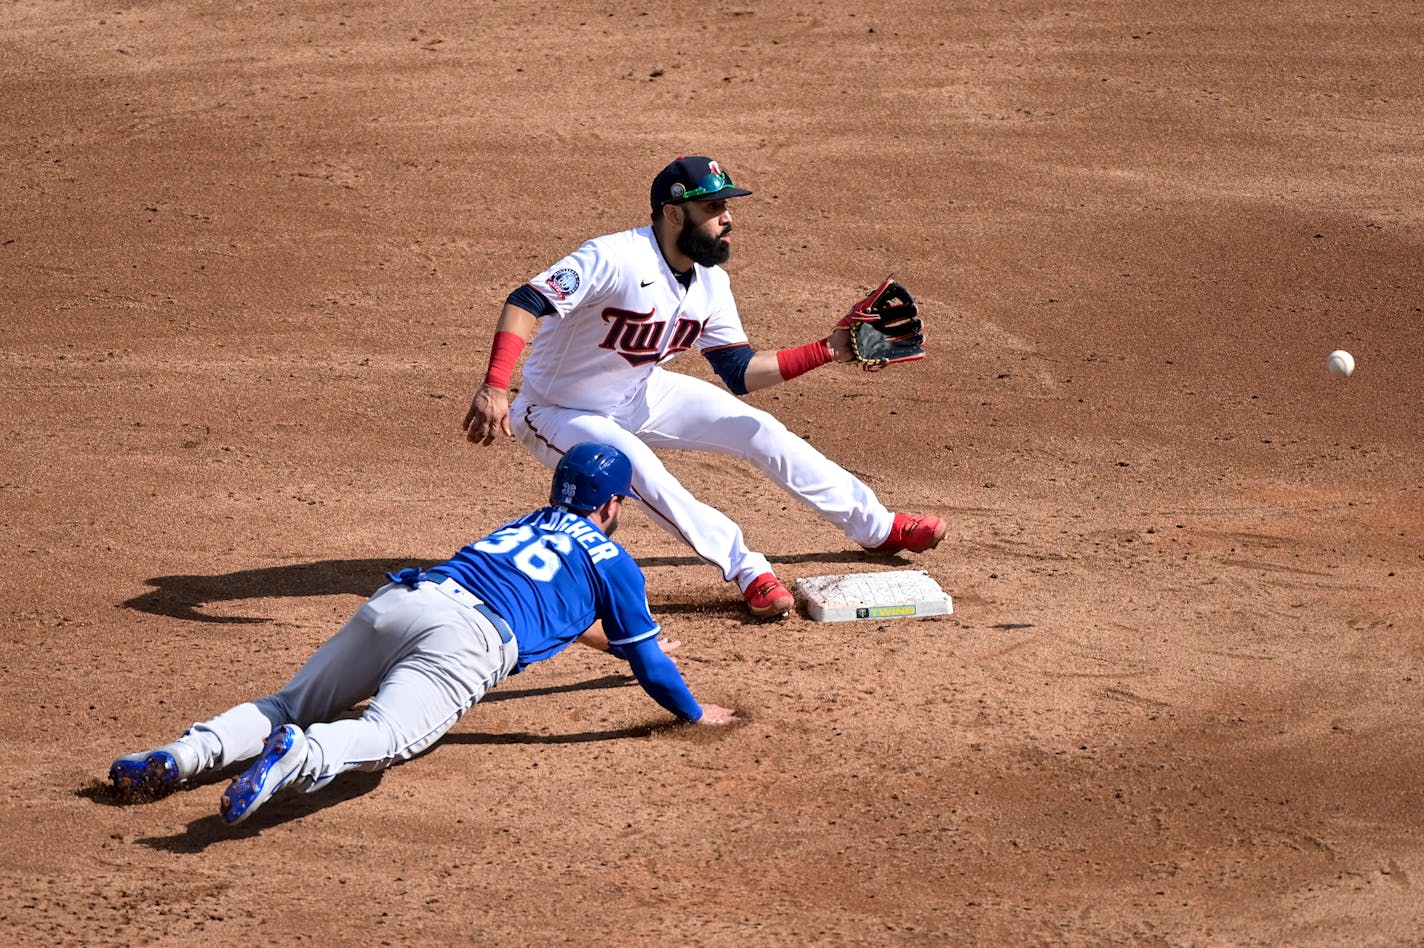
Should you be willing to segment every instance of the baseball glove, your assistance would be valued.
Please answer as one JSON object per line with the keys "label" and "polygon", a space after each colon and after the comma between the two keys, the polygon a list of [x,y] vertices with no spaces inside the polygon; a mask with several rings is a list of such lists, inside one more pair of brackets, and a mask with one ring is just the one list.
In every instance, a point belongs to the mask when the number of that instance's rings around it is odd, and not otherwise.
{"label": "baseball glove", "polygon": [[894,280],[892,273],[878,288],[854,305],[838,325],[848,329],[850,346],[856,362],[866,371],[876,371],[890,364],[919,360],[925,357],[923,327],[914,298],[905,287]]}

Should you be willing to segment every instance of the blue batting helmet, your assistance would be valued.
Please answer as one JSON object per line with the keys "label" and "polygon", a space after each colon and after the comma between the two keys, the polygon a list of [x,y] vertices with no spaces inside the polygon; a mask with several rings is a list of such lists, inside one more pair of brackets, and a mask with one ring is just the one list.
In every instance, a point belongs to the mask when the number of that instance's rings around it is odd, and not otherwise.
{"label": "blue batting helmet", "polygon": [[549,502],[580,513],[587,513],[597,509],[615,495],[627,495],[631,490],[632,464],[623,453],[611,445],[591,442],[585,442],[574,446],[561,459],[555,467]]}

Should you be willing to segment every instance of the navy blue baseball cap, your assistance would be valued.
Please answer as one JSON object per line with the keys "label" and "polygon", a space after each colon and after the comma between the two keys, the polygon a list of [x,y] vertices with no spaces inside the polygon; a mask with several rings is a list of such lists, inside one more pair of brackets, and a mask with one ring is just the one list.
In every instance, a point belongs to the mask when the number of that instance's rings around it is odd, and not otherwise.
{"label": "navy blue baseball cap", "polygon": [[650,197],[652,210],[656,212],[666,205],[692,200],[706,201],[751,195],[752,191],[734,186],[731,179],[715,160],[704,156],[681,156],[666,166],[653,180]]}

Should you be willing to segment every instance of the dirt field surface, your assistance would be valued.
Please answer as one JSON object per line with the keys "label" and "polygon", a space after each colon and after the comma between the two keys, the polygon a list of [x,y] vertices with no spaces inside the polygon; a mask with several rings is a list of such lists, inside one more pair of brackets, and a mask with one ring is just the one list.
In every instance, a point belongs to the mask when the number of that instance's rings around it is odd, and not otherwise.
{"label": "dirt field surface", "polygon": [[[11,0],[0,7],[0,286],[3,545],[0,549],[0,932],[14,944],[313,942],[541,944],[1417,944],[1424,932],[1424,403],[1424,104],[1419,83],[1424,12],[1410,3],[818,3],[804,4],[286,2],[114,3]],[[682,152],[714,155],[753,196],[732,204],[739,239],[729,269],[747,331],[762,350],[811,341],[891,269],[917,294],[931,330],[929,359],[875,375],[834,366],[750,397],[872,485],[890,507],[946,517],[947,540],[925,556],[869,557],[739,461],[670,454],[687,486],[734,517],[787,581],[833,573],[925,568],[955,599],[952,617],[835,623],[750,620],[736,589],[634,510],[618,538],[644,563],[652,599],[694,692],[747,718],[734,729],[674,728],[615,659],[577,647],[503,684],[420,760],[273,803],[236,829],[216,816],[221,782],[124,805],[104,791],[110,760],[172,739],[191,723],[278,687],[396,566],[434,562],[545,498],[548,474],[516,442],[471,446],[459,431],[505,294],[589,237],[643,224],[651,175]],[[1336,347],[1359,359],[1348,380],[1324,371]],[[672,367],[713,378],[691,353]]]}

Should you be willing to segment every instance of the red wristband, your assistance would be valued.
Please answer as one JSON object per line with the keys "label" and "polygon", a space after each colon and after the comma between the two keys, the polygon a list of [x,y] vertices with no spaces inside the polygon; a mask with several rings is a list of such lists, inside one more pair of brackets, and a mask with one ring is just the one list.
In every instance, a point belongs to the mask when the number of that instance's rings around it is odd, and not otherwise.
{"label": "red wristband", "polygon": [[825,340],[817,340],[795,348],[778,350],[777,354],[778,368],[783,380],[789,380],[833,361],[833,355]]}
{"label": "red wristband", "polygon": [[497,331],[491,349],[490,360],[484,384],[496,389],[507,390],[514,369],[526,343],[518,334],[507,331]]}

